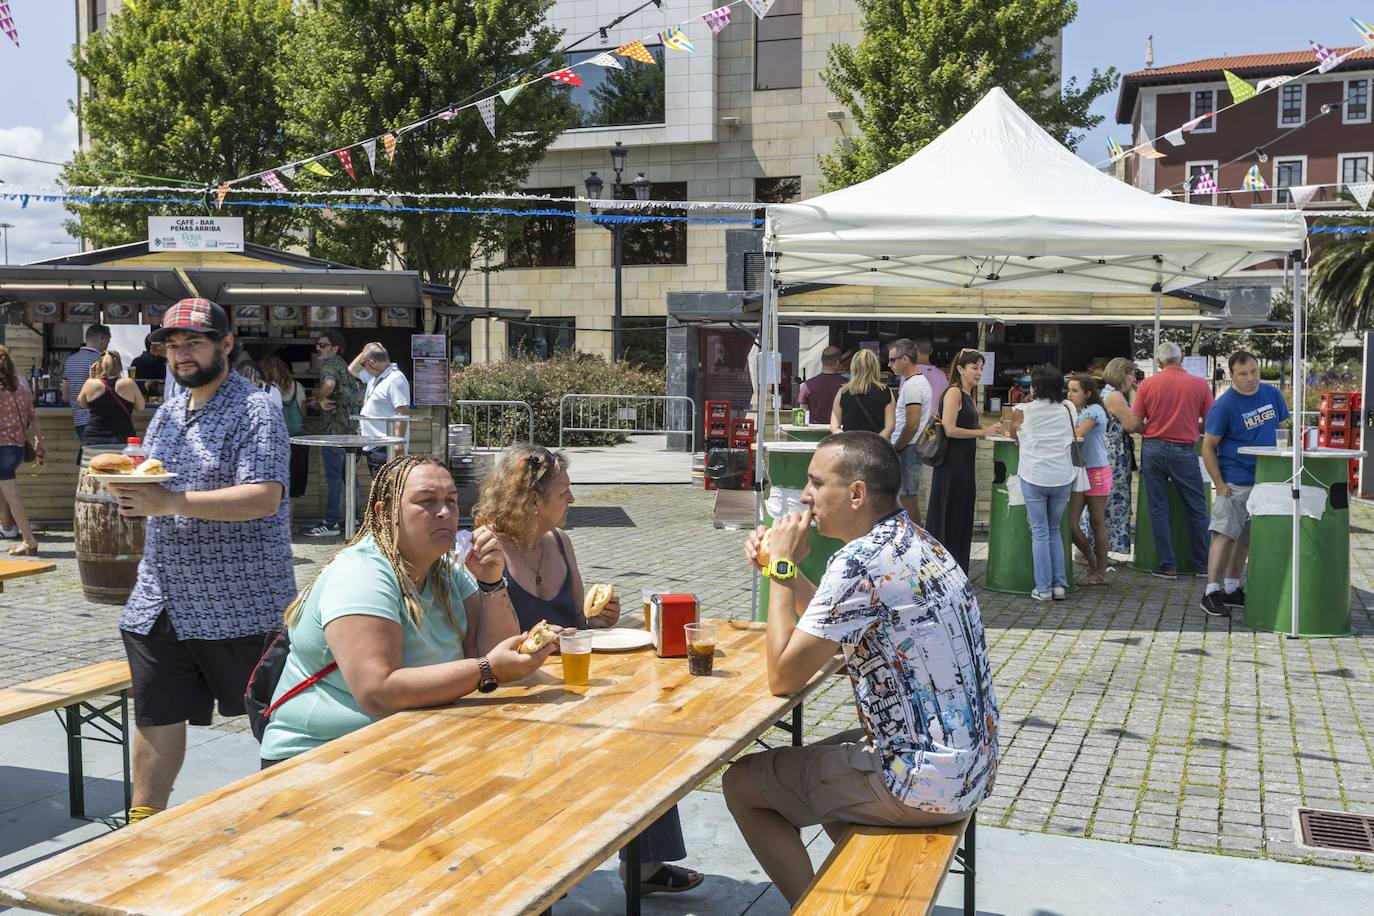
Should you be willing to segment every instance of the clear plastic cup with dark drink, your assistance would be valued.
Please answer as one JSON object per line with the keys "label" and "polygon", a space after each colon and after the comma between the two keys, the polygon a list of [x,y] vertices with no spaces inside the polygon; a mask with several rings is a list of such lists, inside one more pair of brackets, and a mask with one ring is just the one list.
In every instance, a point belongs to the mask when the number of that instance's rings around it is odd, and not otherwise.
{"label": "clear plastic cup with dark drink", "polygon": [[717,623],[696,623],[685,625],[688,654],[689,671],[691,675],[702,676],[710,676],[713,672],[713,664],[717,641]]}

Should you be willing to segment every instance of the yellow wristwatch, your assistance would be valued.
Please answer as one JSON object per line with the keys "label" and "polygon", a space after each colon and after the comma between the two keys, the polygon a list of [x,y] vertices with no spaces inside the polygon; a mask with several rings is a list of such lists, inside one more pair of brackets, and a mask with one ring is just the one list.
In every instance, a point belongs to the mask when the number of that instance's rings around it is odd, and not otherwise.
{"label": "yellow wristwatch", "polygon": [[766,571],[766,575],[777,580],[788,580],[796,577],[797,573],[797,569],[796,564],[789,560],[785,559],[772,559]]}

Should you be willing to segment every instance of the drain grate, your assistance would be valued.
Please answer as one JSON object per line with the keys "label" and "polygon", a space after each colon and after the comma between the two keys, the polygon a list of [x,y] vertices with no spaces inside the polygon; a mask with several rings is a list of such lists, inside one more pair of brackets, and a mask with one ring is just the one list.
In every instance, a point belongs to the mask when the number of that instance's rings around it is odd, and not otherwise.
{"label": "drain grate", "polygon": [[1298,817],[1304,845],[1315,848],[1330,849],[1355,852],[1374,852],[1374,817],[1340,812],[1299,808]]}

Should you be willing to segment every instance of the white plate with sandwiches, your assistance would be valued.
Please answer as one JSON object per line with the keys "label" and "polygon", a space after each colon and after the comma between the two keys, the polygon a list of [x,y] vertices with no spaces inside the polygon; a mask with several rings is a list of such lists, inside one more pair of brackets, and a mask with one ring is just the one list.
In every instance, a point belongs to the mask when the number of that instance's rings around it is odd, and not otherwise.
{"label": "white plate with sandwiches", "polygon": [[598,629],[592,631],[592,647],[594,651],[608,652],[629,651],[653,645],[653,636],[649,631],[639,628],[612,627],[614,628]]}
{"label": "white plate with sandwiches", "polygon": [[162,483],[177,477],[175,473],[165,471],[161,462],[156,459],[146,459],[137,465],[127,456],[115,453],[102,453],[91,458],[87,471],[88,477],[106,483],[113,482],[122,484],[155,483]]}
{"label": "white plate with sandwiches", "polygon": [[144,474],[134,473],[123,474],[117,473],[88,473],[89,477],[95,480],[108,483],[131,484],[157,484],[166,482],[177,477],[177,473],[165,472]]}

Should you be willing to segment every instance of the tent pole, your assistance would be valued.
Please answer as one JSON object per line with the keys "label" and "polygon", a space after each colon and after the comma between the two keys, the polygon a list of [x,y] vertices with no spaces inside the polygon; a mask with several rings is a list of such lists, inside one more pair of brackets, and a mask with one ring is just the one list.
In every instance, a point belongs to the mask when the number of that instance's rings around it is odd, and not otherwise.
{"label": "tent pole", "polygon": [[[755,526],[763,523],[764,483],[767,477],[765,444],[768,413],[766,404],[768,373],[771,367],[767,355],[771,347],[771,315],[774,308],[775,277],[772,244],[771,213],[766,208],[763,244],[764,260],[764,292],[758,339],[758,364],[756,368],[755,397],[758,410],[755,446],[755,511],[754,516]],[[755,620],[765,619],[766,614],[760,607],[760,572],[755,566],[751,571],[751,617]]]}
{"label": "tent pole", "polygon": [[1303,411],[1305,403],[1305,371],[1303,367],[1303,253],[1299,250],[1289,255],[1292,263],[1293,329],[1293,406],[1292,410],[1294,434],[1290,438],[1293,444],[1291,493],[1292,497],[1292,514],[1291,629],[1290,638],[1299,638],[1300,603],[1301,492],[1303,469]]}
{"label": "tent pole", "polygon": [[1162,307],[1161,301],[1162,281],[1162,258],[1157,255],[1153,257],[1156,264],[1156,281],[1152,288],[1154,295],[1154,316],[1152,357],[1155,363],[1154,367],[1157,372],[1159,368],[1156,354],[1161,343],[1161,329]]}

